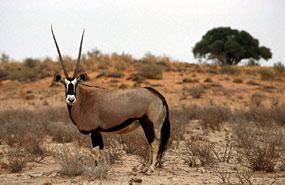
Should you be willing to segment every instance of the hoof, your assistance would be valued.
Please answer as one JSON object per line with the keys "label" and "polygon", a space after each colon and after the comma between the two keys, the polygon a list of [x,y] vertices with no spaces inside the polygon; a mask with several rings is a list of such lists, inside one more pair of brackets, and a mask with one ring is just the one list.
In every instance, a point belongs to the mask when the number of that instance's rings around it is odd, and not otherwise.
{"label": "hoof", "polygon": [[148,175],[154,172],[154,169],[147,167],[143,168],[140,172],[141,173]]}

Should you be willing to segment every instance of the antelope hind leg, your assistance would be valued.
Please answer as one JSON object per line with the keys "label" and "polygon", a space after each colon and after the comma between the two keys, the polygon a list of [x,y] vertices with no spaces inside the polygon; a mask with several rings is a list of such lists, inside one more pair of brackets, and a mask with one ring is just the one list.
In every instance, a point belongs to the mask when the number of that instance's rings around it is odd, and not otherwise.
{"label": "antelope hind leg", "polygon": [[149,145],[149,157],[148,162],[145,167],[141,170],[141,173],[146,173],[154,171],[152,170],[151,169],[151,168],[153,160],[153,149],[152,145]]}

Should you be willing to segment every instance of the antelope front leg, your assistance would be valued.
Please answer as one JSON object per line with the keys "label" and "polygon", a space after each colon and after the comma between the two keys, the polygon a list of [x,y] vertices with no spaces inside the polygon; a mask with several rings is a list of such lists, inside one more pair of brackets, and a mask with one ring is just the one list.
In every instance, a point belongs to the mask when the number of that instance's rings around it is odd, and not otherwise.
{"label": "antelope front leg", "polygon": [[103,159],[105,165],[106,163],[106,158],[104,149],[100,149],[100,147],[96,146],[98,147],[96,147],[92,149],[92,153],[96,156],[97,166],[99,162]]}
{"label": "antelope front leg", "polygon": [[95,153],[93,154],[97,155],[97,164],[101,161],[99,160],[103,158],[104,163],[106,163],[105,154],[104,149],[103,151],[104,146],[102,138],[102,136],[99,132],[95,132],[95,131],[91,133],[92,145],[93,146],[92,153]]}

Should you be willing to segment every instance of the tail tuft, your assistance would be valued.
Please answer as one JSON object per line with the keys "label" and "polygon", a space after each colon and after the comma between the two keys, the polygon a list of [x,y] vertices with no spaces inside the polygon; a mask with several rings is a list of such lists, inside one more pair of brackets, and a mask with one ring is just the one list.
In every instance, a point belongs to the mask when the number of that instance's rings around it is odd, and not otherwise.
{"label": "tail tuft", "polygon": [[162,127],[161,130],[161,135],[159,148],[157,158],[158,162],[160,162],[163,155],[166,149],[168,140],[170,136],[170,128],[169,113],[168,108],[166,103],[167,111],[167,113]]}

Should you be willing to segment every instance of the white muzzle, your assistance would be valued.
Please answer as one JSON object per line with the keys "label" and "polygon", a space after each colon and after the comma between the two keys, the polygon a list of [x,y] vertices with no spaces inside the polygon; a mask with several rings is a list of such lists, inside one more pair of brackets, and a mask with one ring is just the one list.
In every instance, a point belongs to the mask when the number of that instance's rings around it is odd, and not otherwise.
{"label": "white muzzle", "polygon": [[68,95],[67,94],[66,101],[69,105],[75,103],[76,101],[75,95]]}

